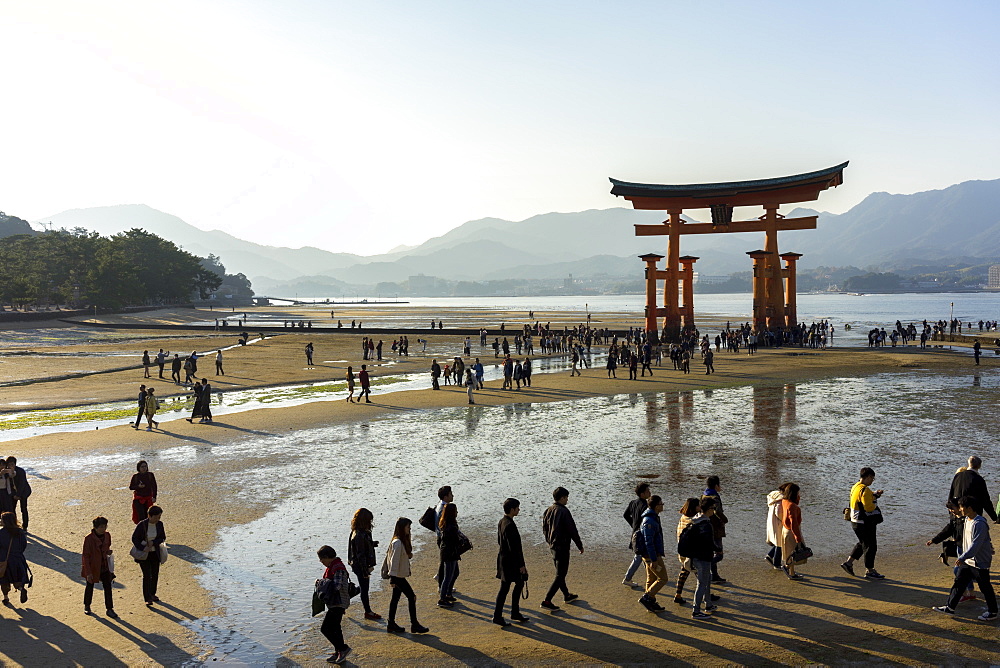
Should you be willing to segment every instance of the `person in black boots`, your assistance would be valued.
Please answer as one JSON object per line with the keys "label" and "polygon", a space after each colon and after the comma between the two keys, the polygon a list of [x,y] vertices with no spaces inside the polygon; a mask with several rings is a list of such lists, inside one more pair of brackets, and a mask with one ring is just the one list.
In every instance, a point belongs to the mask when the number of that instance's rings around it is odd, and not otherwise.
{"label": "person in black boots", "polygon": [[553,493],[554,503],[545,512],[543,518],[543,531],[553,557],[556,571],[556,576],[540,607],[550,610],[559,610],[552,600],[557,591],[562,591],[566,603],[578,599],[578,595],[570,593],[566,584],[566,577],[569,567],[571,541],[575,542],[581,555],[584,550],[577,528],[567,505],[569,493],[564,487],[557,487]]}
{"label": "person in black boots", "polygon": [[95,517],[92,523],[92,530],[85,539],[82,552],[82,568],[81,575],[86,581],[84,596],[84,602],[85,614],[92,614],[91,607],[95,584],[99,582],[103,587],[107,616],[113,618],[118,617],[113,608],[112,583],[116,575],[111,571],[108,557],[112,554],[111,543],[111,534],[107,532],[108,519],[103,517]]}
{"label": "person in black boots", "polygon": [[520,502],[514,498],[507,498],[503,504],[504,516],[498,524],[498,538],[499,550],[497,558],[497,578],[502,582],[496,600],[493,623],[502,626],[510,625],[503,619],[503,608],[508,594],[513,583],[513,592],[511,596],[511,619],[524,624],[529,619],[520,613],[519,606],[521,596],[528,574],[525,563],[519,532],[514,521],[520,510]]}

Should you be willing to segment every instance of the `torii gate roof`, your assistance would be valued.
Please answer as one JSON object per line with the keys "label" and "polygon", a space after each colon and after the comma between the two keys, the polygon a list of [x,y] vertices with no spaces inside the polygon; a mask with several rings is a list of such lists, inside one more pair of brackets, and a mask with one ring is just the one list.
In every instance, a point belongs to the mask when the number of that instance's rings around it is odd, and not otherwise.
{"label": "torii gate roof", "polygon": [[609,179],[613,185],[611,194],[623,197],[632,202],[635,209],[678,209],[706,208],[716,204],[723,204],[731,206],[748,206],[812,201],[817,199],[821,191],[843,184],[843,171],[850,162],[845,162],[836,166],[813,172],[769,179],[702,184],[668,185],[635,183]]}

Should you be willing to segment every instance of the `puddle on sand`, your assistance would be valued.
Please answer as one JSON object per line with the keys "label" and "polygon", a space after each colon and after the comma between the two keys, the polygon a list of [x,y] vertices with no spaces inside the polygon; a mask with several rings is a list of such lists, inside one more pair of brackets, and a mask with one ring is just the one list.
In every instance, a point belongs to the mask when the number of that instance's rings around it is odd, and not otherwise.
{"label": "puddle on sand", "polygon": [[[0,441],[20,439],[54,432],[87,431],[135,421],[137,406],[132,400],[55,409],[0,414]],[[328,381],[316,383],[247,389],[216,393],[212,407],[213,415],[217,416],[265,407],[274,408],[295,406],[316,401],[343,400],[346,396],[346,381]],[[373,395],[428,388],[430,384],[429,373],[414,373],[372,378]],[[193,395],[185,394],[160,399],[161,408],[158,414],[162,422],[183,417],[193,408]],[[533,373],[541,374],[568,370],[567,360],[561,358],[533,359]],[[484,378],[488,381],[501,379],[502,373],[500,366],[484,363]],[[601,356],[594,355],[592,364],[598,364]]]}
{"label": "puddle on sand", "polygon": [[[200,581],[224,611],[222,616],[192,623],[219,661],[253,665],[273,663],[288,651],[311,653],[303,631],[314,623],[307,609],[313,581],[322,572],[314,551],[323,543],[345,551],[352,512],[362,505],[374,511],[380,561],[396,516],[415,518],[436,501],[435,490],[443,484],[453,485],[462,528],[479,547],[469,559],[493,561],[495,528],[503,498],[514,496],[522,501],[520,524],[526,551],[545,551],[537,524],[554,487],[564,485],[571,491],[570,504],[587,548],[621,552],[624,567],[628,529],[620,518],[638,476],[646,477],[667,503],[666,526],[673,527],[674,513],[686,497],[700,495],[707,474],[720,474],[728,517],[727,552],[735,558],[756,558],[763,552],[764,494],[791,479],[803,486],[804,531],[809,535],[832,537],[820,544],[826,555],[848,551],[855,539],[839,515],[860,466],[873,465],[886,492],[881,504],[889,519],[880,531],[884,544],[898,547],[918,536],[933,535],[944,520],[942,506],[953,472],[973,449],[988,461],[1000,462],[1000,449],[992,444],[997,427],[992,405],[999,377],[981,374],[981,386],[974,386],[969,376],[909,373],[793,384],[649,395],[630,394],[560,403],[445,409],[303,431],[290,436],[247,439],[255,454],[273,453],[273,475],[261,486],[258,471],[243,473],[241,482],[247,493],[276,505],[260,520],[220,531],[219,540],[200,562]],[[434,550],[429,533],[414,524],[414,547]]]}

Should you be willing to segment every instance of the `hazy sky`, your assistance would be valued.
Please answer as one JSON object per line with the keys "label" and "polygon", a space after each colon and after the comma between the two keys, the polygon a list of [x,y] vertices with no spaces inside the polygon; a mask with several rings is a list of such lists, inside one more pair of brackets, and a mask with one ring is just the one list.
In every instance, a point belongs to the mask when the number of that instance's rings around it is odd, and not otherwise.
{"label": "hazy sky", "polygon": [[0,0],[0,91],[3,95],[0,210],[33,220],[71,208],[143,202],[205,229],[220,229],[256,242],[370,254],[425,240],[471,219],[490,216],[518,220],[540,213],[620,206],[606,179],[685,183],[779,176],[850,162],[843,186],[822,196],[816,208],[842,212],[873,191],[911,193],[973,179],[1000,179],[1000,49],[997,45],[1000,2],[978,2],[536,2],[419,2],[308,0],[65,2]]}

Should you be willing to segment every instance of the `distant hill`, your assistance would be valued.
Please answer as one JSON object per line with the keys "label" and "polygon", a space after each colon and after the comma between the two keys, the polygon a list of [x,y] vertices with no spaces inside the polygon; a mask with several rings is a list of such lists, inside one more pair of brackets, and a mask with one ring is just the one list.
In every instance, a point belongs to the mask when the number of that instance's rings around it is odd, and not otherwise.
{"label": "distant hill", "polygon": [[296,249],[267,246],[245,241],[221,231],[204,231],[189,224],[177,217],[140,204],[68,210],[39,220],[52,223],[53,229],[81,227],[105,235],[111,235],[137,227],[172,241],[189,252],[202,257],[212,254],[219,255],[230,273],[242,273],[250,277],[263,274],[279,279],[290,279],[305,275],[316,274],[357,262],[362,256],[344,253],[335,253],[310,247]]}
{"label": "distant hill", "polygon": [[[567,213],[546,213],[517,222],[491,218],[470,221],[414,247],[400,246],[385,254],[369,256],[330,252],[314,248],[277,248],[248,242],[219,231],[205,232],[175,217],[140,204],[69,211],[43,219],[59,227],[84,227],[107,235],[138,226],[167,238],[198,255],[219,254],[229,271],[246,273],[257,285],[293,289],[296,278],[335,289],[402,281],[419,274],[455,280],[471,280],[608,276],[634,277],[643,271],[637,255],[648,252],[666,253],[665,237],[635,237],[632,225],[662,222],[665,213],[618,208]],[[944,189],[907,195],[874,193],[844,214],[831,214],[804,208],[792,209],[787,215],[819,215],[817,230],[783,232],[780,236],[780,250],[802,252],[802,268],[826,266],[888,267],[900,262],[941,262],[954,258],[971,258],[973,262],[1000,257],[1000,180],[964,182]],[[745,253],[763,245],[763,233],[684,236],[681,251],[701,257],[695,267],[702,275],[722,275],[750,269]]]}
{"label": "distant hill", "polygon": [[28,222],[15,216],[8,215],[0,210],[0,238],[25,234],[32,235],[37,233]]}

